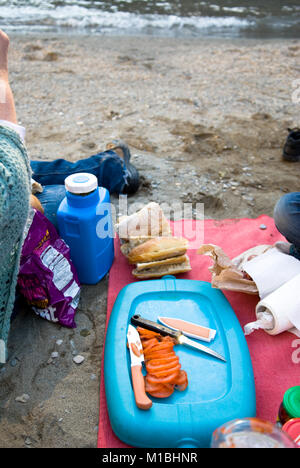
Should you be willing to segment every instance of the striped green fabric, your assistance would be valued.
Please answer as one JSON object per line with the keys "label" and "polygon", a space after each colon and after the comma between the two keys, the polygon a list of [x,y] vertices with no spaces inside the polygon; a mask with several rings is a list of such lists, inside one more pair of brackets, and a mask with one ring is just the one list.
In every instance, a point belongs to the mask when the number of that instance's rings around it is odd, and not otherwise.
{"label": "striped green fabric", "polygon": [[4,126],[0,126],[0,363],[5,363],[7,358],[7,342],[10,326],[11,315],[13,310],[15,298],[15,292],[19,268],[19,264],[23,239],[23,233],[29,211],[31,187],[31,171],[28,156],[25,148],[18,134],[12,130]]}

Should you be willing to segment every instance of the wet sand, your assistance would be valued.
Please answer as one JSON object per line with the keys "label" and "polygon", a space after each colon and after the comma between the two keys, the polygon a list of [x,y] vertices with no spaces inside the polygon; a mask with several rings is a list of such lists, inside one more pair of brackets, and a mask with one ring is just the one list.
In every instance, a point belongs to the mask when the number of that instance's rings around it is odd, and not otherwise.
{"label": "wet sand", "polygon": [[[139,192],[128,200],[130,204],[151,201],[204,203],[206,218],[255,217],[264,213],[272,216],[274,204],[286,192],[299,190],[299,163],[293,164],[282,161],[281,156],[288,128],[299,125],[299,105],[291,99],[299,76],[300,40],[264,41],[142,38],[124,37],[16,37],[11,38],[11,76],[20,122],[27,127],[27,145],[31,159],[49,160],[61,157],[74,161],[105,149],[105,144],[115,138],[122,138],[128,142],[132,151],[132,161],[140,171],[142,182]],[[9,361],[0,371],[0,447],[95,447],[97,438],[101,354],[105,328],[107,278],[95,286],[83,286],[80,306],[76,316],[77,329],[69,330],[47,322],[30,313],[21,312],[12,324],[9,345]],[[85,356],[82,365],[76,365],[72,359],[75,353]],[[24,393],[30,397],[24,404],[15,400]],[[50,360],[52,351],[60,353],[58,358]],[[118,197],[111,199],[117,206]]]}

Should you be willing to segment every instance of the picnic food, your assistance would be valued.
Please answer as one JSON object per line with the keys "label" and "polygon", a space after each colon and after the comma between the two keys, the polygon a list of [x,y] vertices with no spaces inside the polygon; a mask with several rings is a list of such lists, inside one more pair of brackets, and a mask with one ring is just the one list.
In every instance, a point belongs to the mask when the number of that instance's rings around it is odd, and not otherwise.
{"label": "picnic food", "polygon": [[35,196],[31,194],[30,197],[30,203],[31,207],[39,211],[43,214],[44,214],[44,210],[38,198]]}
{"label": "picnic food", "polygon": [[170,234],[170,226],[159,205],[155,202],[151,202],[137,212],[129,216],[121,217],[116,227],[120,238],[128,240],[134,237],[149,236],[153,237]]}
{"label": "picnic food", "polygon": [[161,260],[165,259],[184,255],[186,253],[188,244],[187,240],[183,238],[169,237],[156,237],[134,248],[128,255],[128,259],[129,263],[133,264],[141,262],[149,262],[155,260]]}
{"label": "picnic food", "polygon": [[173,257],[173,258],[155,262],[145,263],[138,263],[132,273],[135,277],[140,279],[147,278],[158,278],[167,275],[173,275],[190,271],[191,269],[189,258],[187,255],[177,257]]}
{"label": "picnic food", "polygon": [[150,203],[138,212],[130,216],[122,217],[116,227],[118,232],[121,243],[121,251],[127,258],[129,263],[137,267],[131,272],[137,279],[158,278],[167,275],[173,275],[190,271],[191,269],[189,258],[186,253],[188,248],[188,241],[180,237],[173,237],[171,231],[170,226],[160,206],[156,203]]}
{"label": "picnic food", "polygon": [[183,391],[187,388],[188,384],[187,373],[183,370],[181,370],[181,365],[179,362],[179,358],[175,353],[174,349],[175,341],[169,336],[163,336],[158,333],[139,327],[137,329],[140,335],[142,344],[147,374],[145,377],[145,390],[152,396],[158,398],[167,398],[176,390]]}
{"label": "picnic food", "polygon": [[133,249],[137,246],[142,244],[153,238],[154,237],[148,236],[134,236],[127,240],[121,239],[121,246],[120,248],[122,253],[127,257],[131,251]]}

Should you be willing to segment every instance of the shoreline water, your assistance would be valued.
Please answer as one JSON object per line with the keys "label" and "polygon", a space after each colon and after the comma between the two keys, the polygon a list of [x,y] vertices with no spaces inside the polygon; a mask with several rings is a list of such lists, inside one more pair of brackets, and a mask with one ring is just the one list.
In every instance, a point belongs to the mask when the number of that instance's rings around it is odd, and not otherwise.
{"label": "shoreline water", "polygon": [[61,31],[27,31],[21,32],[3,28],[10,37],[18,38],[37,39],[45,39],[52,40],[61,38],[62,39],[67,39],[67,38],[76,40],[81,38],[88,39],[98,38],[117,39],[126,38],[124,39],[140,38],[146,40],[163,40],[186,41],[204,41],[208,42],[212,41],[219,42],[225,41],[230,42],[230,41],[239,42],[253,42],[257,41],[262,42],[275,42],[279,41],[290,42],[299,42],[300,37],[289,37],[285,36],[281,37],[275,35],[268,37],[253,36],[249,37],[241,36],[231,36],[221,37],[217,35],[189,36],[175,36],[135,33],[130,34],[128,33],[104,33],[81,30],[71,31],[73,32]]}
{"label": "shoreline water", "polygon": [[[132,162],[139,168],[142,183],[139,192],[128,200],[129,204],[156,201],[160,203],[177,200],[181,203],[204,203],[206,218],[256,217],[263,213],[271,215],[276,201],[285,193],[299,189],[298,165],[282,162],[281,155],[288,127],[299,125],[299,103],[293,101],[294,84],[299,78],[300,40],[186,39],[138,37],[23,35],[12,34],[10,59],[12,87],[16,98],[18,117],[27,130],[26,142],[31,158],[48,160],[63,157],[73,161],[101,151],[111,139],[121,138],[128,142],[132,152]],[[100,365],[105,330],[107,285],[106,278],[95,286],[83,286],[80,305],[76,315],[77,329],[73,330],[62,328],[37,317],[31,312],[21,312],[12,324],[9,341],[9,361],[0,371],[0,438],[2,447],[34,447],[39,448],[70,447],[96,447],[99,410]],[[77,367],[72,359],[74,350],[85,357],[84,363]],[[24,393],[31,397],[25,404],[15,400]],[[59,353],[58,359],[50,360],[53,350]],[[119,199],[113,195],[112,202],[117,205]],[[56,341],[63,340],[58,348]]]}
{"label": "shoreline water", "polygon": [[300,8],[296,1],[288,0],[284,2],[274,0],[263,4],[257,0],[248,1],[244,0],[235,1],[221,0],[196,2],[184,0],[164,0],[160,2],[150,1],[144,2],[133,0],[119,2],[86,0],[82,2],[70,0],[63,0],[58,3],[54,0],[50,0],[46,3],[41,0],[24,0],[17,2],[10,0],[1,0],[0,21],[3,28],[8,28],[9,32],[23,30],[27,33],[44,31],[49,34],[53,31],[64,31],[75,35],[86,32],[90,34],[96,33],[115,34],[121,32],[125,35],[138,34],[166,37],[191,37],[195,36],[204,37],[218,36],[223,37],[254,37],[258,38],[279,37],[299,38],[299,20]]}

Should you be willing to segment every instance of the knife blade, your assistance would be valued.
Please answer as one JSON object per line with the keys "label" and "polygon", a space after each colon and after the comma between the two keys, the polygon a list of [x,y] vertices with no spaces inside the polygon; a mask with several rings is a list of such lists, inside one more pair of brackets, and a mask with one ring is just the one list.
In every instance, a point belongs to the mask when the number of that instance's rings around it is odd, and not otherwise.
{"label": "knife blade", "polygon": [[137,314],[131,317],[131,324],[142,327],[161,334],[164,336],[170,336],[176,340],[176,344],[181,344],[196,349],[212,356],[225,362],[227,360],[221,355],[215,351],[195,341],[190,339],[184,335],[179,331],[172,330],[171,328],[164,326],[150,320],[144,318]]}
{"label": "knife blade", "polygon": [[216,330],[199,325],[191,322],[185,321],[181,319],[169,317],[158,317],[159,322],[168,327],[174,330],[179,331],[190,338],[194,338],[198,340],[202,340],[208,342],[212,341],[215,337],[216,333]]}
{"label": "knife blade", "polygon": [[135,327],[129,324],[127,333],[127,337],[130,354],[131,362],[131,370],[132,382],[136,404],[140,409],[144,410],[148,410],[152,406],[152,402],[146,394],[145,389],[144,377],[142,373],[142,367],[144,360],[143,350],[139,334]]}

